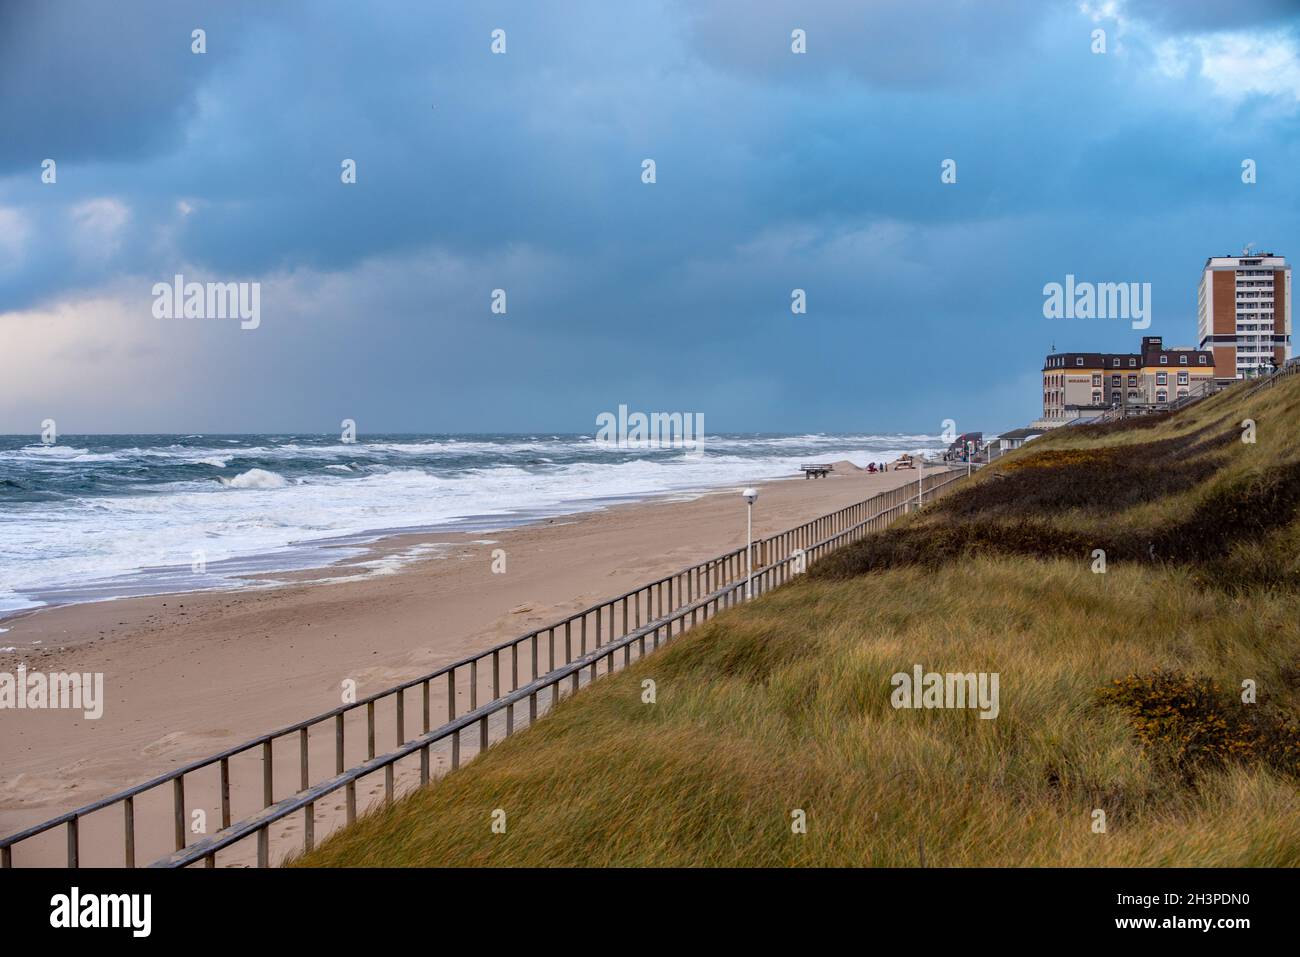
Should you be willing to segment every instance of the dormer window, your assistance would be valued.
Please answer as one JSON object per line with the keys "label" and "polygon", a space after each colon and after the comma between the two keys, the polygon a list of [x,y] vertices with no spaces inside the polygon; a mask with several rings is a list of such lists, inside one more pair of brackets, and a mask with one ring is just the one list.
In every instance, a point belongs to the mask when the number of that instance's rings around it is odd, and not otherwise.
{"label": "dormer window", "polygon": [[1084,366],[1084,359],[1080,357],[1076,359],[1076,365],[1080,367]]}
{"label": "dormer window", "polygon": [[1182,355],[1181,357],[1180,355],[1180,364],[1187,364],[1187,359],[1186,355]]}
{"label": "dormer window", "polygon": [[1114,360],[1113,358],[1113,366],[1117,368],[1120,364],[1120,362],[1119,358],[1115,358]]}
{"label": "dormer window", "polygon": [[1129,367],[1136,367],[1138,361],[1134,358],[1129,358]]}
{"label": "dormer window", "polygon": [[1160,364],[1164,365],[1168,363],[1168,357],[1164,355],[1160,355]]}
{"label": "dormer window", "polygon": [[1203,355],[1199,357],[1199,363],[1202,364],[1206,364],[1206,357]]}

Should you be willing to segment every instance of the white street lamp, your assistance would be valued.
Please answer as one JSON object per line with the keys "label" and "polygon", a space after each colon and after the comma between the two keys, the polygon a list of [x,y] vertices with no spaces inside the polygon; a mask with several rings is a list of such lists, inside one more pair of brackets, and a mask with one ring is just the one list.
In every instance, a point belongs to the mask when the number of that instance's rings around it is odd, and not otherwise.
{"label": "white street lamp", "polygon": [[747,504],[747,534],[746,567],[747,574],[746,587],[746,600],[752,599],[752,507],[758,497],[758,490],[751,487],[743,490],[742,495]]}

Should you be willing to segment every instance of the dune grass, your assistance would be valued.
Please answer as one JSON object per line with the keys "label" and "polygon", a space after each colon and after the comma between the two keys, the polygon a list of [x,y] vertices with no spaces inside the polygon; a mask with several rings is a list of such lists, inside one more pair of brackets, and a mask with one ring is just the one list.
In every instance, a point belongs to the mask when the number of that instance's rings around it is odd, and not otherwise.
{"label": "dune grass", "polygon": [[[1296,866],[1300,861],[1300,630],[1297,624],[1297,480],[1289,467],[1300,461],[1300,376],[1248,399],[1242,386],[1167,418],[1116,429],[1069,428],[1035,441],[924,512],[836,554],[798,581],[723,614],[628,669],[562,702],[553,713],[442,780],[342,830],[295,864],[311,866],[800,866],[1149,865]],[[990,721],[974,710],[894,709],[889,678],[917,664],[936,672],[997,672],[1001,711]],[[1094,572],[1093,548],[1114,549],[1104,574]],[[1257,443],[1241,443],[1241,419],[1256,420]],[[1246,678],[1259,688],[1255,705],[1240,702]],[[645,681],[654,681],[655,703],[642,703]],[[491,828],[497,810],[505,812],[505,834]],[[806,817],[806,834],[792,829],[795,811]],[[1105,811],[1105,833],[1095,831],[1096,810]]]}

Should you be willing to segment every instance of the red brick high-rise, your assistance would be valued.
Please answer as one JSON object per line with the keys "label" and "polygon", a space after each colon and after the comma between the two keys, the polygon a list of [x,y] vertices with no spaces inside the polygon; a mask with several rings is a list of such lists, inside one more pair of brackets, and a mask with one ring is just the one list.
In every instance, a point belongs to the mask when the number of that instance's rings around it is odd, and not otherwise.
{"label": "red brick high-rise", "polygon": [[1267,253],[1207,258],[1198,290],[1198,349],[1213,351],[1217,379],[1224,380],[1248,377],[1281,365],[1291,356],[1291,268],[1282,257]]}

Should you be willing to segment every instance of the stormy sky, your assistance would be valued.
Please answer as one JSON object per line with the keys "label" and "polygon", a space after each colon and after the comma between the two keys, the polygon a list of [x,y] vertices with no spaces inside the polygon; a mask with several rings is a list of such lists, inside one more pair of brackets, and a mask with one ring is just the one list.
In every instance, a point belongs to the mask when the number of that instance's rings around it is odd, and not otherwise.
{"label": "stormy sky", "polygon": [[[618,408],[703,413],[708,431],[935,431],[950,417],[963,429],[1013,428],[1040,412],[1039,370],[1047,348],[1130,351],[1142,333],[1115,319],[1046,320],[1042,286],[1065,279],[1152,283],[1152,335],[1194,346],[1197,279],[1206,257],[1254,247],[1300,258],[1300,5],[1293,2],[957,0],[637,2],[241,2],[237,0],[0,0],[0,432],[35,434],[52,417],[61,433],[333,431],[348,417],[361,431],[592,431],[597,414]],[[261,324],[154,316],[153,285],[179,274],[194,282],[260,282]],[[791,313],[791,290],[806,290],[807,313]],[[491,312],[492,290],[506,290],[506,314]],[[343,160],[356,161],[356,183],[340,182]],[[806,31],[806,54],[790,51],[794,29]],[[1257,183],[1242,183],[1244,159],[1255,161]],[[193,53],[193,30],[205,31],[206,53]],[[656,182],[643,183],[643,160],[654,159]],[[42,182],[44,160],[55,160],[56,182]],[[505,53],[493,53],[493,30],[504,31]],[[958,181],[940,182],[950,158]]]}

